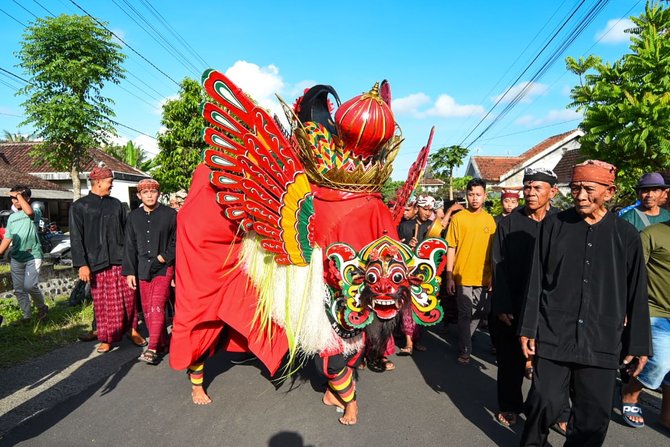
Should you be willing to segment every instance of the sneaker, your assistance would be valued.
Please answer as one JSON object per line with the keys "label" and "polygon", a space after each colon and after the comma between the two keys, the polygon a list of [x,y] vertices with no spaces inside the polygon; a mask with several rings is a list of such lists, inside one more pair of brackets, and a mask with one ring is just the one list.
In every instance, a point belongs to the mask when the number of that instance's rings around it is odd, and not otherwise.
{"label": "sneaker", "polygon": [[38,321],[42,321],[43,320],[47,317],[48,311],[49,309],[47,305],[44,305],[39,311],[37,317]]}
{"label": "sneaker", "polygon": [[233,359],[230,361],[232,364],[239,365],[248,363],[253,361],[257,359],[256,355],[250,354],[245,354],[245,356],[239,358]]}

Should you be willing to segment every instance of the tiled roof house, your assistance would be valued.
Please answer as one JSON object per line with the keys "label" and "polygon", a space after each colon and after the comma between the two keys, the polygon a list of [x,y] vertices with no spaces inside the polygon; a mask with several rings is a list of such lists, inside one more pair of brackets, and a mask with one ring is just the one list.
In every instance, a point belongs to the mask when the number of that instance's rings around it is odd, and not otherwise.
{"label": "tiled roof house", "polygon": [[569,180],[571,168],[580,158],[580,147],[579,138],[585,134],[580,128],[557,135],[551,136],[518,156],[472,156],[468,163],[465,175],[482,178],[492,187],[503,188],[521,187],[524,169],[528,167],[540,167],[554,170],[559,178],[559,184],[566,184]]}

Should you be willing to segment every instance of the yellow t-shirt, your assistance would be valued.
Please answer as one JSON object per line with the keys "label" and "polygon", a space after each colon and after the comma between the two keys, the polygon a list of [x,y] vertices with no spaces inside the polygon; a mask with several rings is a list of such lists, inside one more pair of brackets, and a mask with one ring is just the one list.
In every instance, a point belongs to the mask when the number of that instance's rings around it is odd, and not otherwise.
{"label": "yellow t-shirt", "polygon": [[446,240],[449,246],[456,248],[453,276],[455,283],[462,286],[473,286],[477,287],[491,284],[491,272],[490,259],[492,243],[496,228],[495,222],[492,216],[483,209],[474,213],[466,209],[456,214],[452,219],[448,229]]}

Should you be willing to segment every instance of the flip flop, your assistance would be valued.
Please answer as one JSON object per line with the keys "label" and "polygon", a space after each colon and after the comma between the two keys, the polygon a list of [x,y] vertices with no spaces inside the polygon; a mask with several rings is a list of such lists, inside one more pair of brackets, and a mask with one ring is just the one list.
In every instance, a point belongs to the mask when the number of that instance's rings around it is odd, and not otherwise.
{"label": "flip flop", "polygon": [[400,349],[398,355],[407,356],[411,356],[413,353],[413,348],[411,347],[405,347]]}
{"label": "flip flop", "polygon": [[97,353],[101,353],[101,354],[110,352],[113,348],[113,347],[111,344],[102,342],[96,350]]}
{"label": "flip flop", "polygon": [[128,334],[127,337],[133,344],[139,347],[144,347],[148,345],[148,343],[146,339],[145,339],[140,335],[132,335]]}
{"label": "flip flop", "polygon": [[633,421],[630,417],[643,417],[642,413],[642,409],[640,405],[635,403],[622,403],[622,408],[621,408],[623,420],[630,426],[634,428],[641,428],[645,426],[644,422]]}
{"label": "flip flop", "polygon": [[495,419],[497,423],[504,427],[509,427],[518,423],[516,414],[512,412],[502,412],[502,411],[495,414]]}
{"label": "flip flop", "polygon": [[471,360],[469,355],[460,355],[457,359],[458,363],[464,365],[465,365],[469,364]]}

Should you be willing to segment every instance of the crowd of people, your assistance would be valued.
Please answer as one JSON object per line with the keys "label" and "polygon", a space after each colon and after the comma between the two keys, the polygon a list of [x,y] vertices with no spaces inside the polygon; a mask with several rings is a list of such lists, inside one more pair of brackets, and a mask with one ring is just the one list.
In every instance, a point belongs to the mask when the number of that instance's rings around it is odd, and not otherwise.
{"label": "crowd of people", "polygon": [[[557,176],[549,169],[526,169],[522,182],[523,205],[519,205],[519,192],[507,190],[501,194],[502,215],[494,217],[486,210],[487,184],[481,179],[474,178],[467,184],[464,204],[454,202],[447,207],[437,205],[433,197],[422,195],[409,201],[398,229],[399,240],[413,250],[429,237],[443,238],[448,245],[443,266],[443,301],[455,300],[457,312],[458,364],[469,365],[473,353],[472,335],[486,323],[491,337],[491,350],[497,361],[497,422],[504,426],[515,425],[523,412],[526,420],[521,442],[523,446],[545,446],[550,427],[565,433],[569,446],[602,445],[607,432],[618,370],[624,382],[621,394],[622,419],[633,428],[645,426],[639,399],[642,388],[663,389],[663,402],[659,424],[670,432],[670,213],[667,208],[669,185],[659,172],[642,175],[636,187],[639,201],[618,216],[606,207],[615,194],[616,167],[593,159],[575,165],[569,186],[574,206],[561,211],[551,205],[557,191]],[[141,206],[128,214],[120,201],[110,196],[114,177],[107,167],[97,167],[90,173],[91,193],[74,202],[69,213],[73,264],[81,280],[90,283],[95,313],[93,330],[79,338],[98,341],[97,353],[111,352],[125,334],[135,345],[148,347],[138,359],[155,365],[170,348],[166,314],[167,305],[174,293],[175,264],[181,262],[177,239],[189,237],[177,223],[177,212],[184,203],[185,191],[171,196],[170,207],[160,204],[160,184],[151,178],[140,181],[136,187]],[[11,215],[0,248],[1,256],[12,243],[11,270],[16,295],[26,321],[31,318],[31,297],[41,320],[49,311],[37,286],[42,255],[35,224],[41,216],[30,205],[30,188],[18,185],[9,192],[16,212]],[[405,344],[397,353],[408,356],[427,349],[421,342],[421,330],[408,310],[399,314],[398,335]],[[205,354],[194,363],[187,360],[194,404],[208,404],[211,400],[201,385]],[[392,338],[381,363],[385,372],[396,368],[387,356],[396,352]],[[346,407],[347,400],[328,390],[323,403]],[[354,396],[352,377],[338,377],[333,379]],[[137,331],[140,310],[149,334],[148,341]],[[533,381],[526,400],[522,388],[524,377]],[[193,224],[207,226],[206,219]],[[344,421],[356,423],[355,415]]]}

